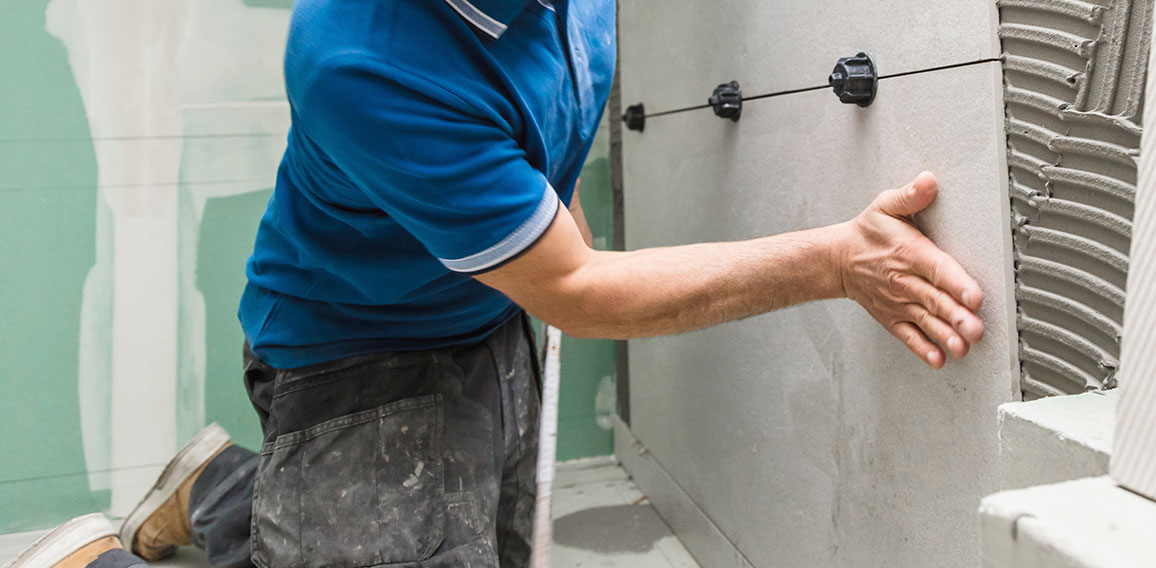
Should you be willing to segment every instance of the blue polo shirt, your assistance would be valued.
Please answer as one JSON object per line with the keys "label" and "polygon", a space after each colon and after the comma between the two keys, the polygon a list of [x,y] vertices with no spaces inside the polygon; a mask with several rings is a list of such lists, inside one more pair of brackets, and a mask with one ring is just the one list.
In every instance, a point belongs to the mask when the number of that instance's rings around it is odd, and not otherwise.
{"label": "blue polo shirt", "polygon": [[273,195],[260,224],[238,316],[254,354],[273,367],[292,368],[370,352],[423,349],[477,343],[520,311],[507,297],[470,277],[506,263],[536,242],[571,196],[610,92],[615,56],[615,0],[297,0],[286,50],[285,76],[293,123]]}

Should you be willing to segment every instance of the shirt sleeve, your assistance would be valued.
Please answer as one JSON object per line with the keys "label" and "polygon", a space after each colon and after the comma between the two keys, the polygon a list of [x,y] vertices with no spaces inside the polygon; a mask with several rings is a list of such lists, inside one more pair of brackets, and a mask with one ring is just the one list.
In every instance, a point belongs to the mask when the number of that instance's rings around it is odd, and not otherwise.
{"label": "shirt sleeve", "polygon": [[316,72],[296,110],[309,135],[328,158],[362,190],[374,204],[388,214],[450,270],[465,273],[479,273],[495,267],[525,251],[546,231],[558,211],[559,198],[544,176],[529,163],[521,145],[500,123],[463,99],[427,80],[385,65],[331,64]]}

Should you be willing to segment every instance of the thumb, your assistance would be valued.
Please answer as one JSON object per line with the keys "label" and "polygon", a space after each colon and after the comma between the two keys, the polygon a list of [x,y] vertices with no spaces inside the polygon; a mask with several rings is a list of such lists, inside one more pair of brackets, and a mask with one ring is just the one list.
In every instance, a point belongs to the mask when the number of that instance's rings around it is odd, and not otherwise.
{"label": "thumb", "polygon": [[926,208],[935,200],[938,188],[935,176],[931,173],[924,171],[913,182],[902,188],[882,192],[875,200],[875,206],[884,213],[896,217],[904,217],[916,214]]}

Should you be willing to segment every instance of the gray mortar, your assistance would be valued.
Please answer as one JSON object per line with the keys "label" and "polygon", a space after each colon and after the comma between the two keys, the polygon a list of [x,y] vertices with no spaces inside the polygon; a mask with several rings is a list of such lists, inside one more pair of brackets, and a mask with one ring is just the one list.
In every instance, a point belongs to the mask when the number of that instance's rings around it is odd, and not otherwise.
{"label": "gray mortar", "polygon": [[1022,385],[1025,399],[1115,387],[1135,197],[1144,90],[1154,0],[999,0],[1008,136],[1008,160],[1013,213]]}

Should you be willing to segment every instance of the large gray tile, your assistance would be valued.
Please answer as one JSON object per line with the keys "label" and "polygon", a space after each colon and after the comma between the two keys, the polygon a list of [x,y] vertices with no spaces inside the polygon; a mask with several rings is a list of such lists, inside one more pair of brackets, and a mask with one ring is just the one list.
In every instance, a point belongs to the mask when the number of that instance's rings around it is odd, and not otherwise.
{"label": "large gray tile", "polygon": [[862,0],[853,3],[831,0],[717,0],[709,2],[655,2],[651,0],[622,0],[620,10],[620,49],[623,104],[645,102],[650,112],[703,104],[717,84],[738,79],[747,95],[751,95],[825,85],[836,60],[865,50],[875,57],[883,74],[907,72],[999,56],[995,1],[928,2],[924,0]]}
{"label": "large gray tile", "polygon": [[1016,398],[1016,363],[1010,287],[1010,235],[999,63],[984,64],[883,80],[875,105],[866,109],[841,104],[829,93],[819,91],[748,102],[739,123],[721,120],[704,110],[651,119],[644,133],[624,133],[627,248],[746,238],[844,221],[866,207],[878,191],[903,185],[924,169],[935,171],[940,181],[940,199],[916,220],[941,247],[958,258],[985,290],[986,339],[963,361],[950,363],[944,372],[930,371],[855,304],[844,300],[817,303],[677,337],[631,341],[631,426],[635,435],[709,519],[757,566],[925,566],[929,557],[946,567],[975,565],[975,513],[980,497],[997,489],[998,455],[996,407]]}

